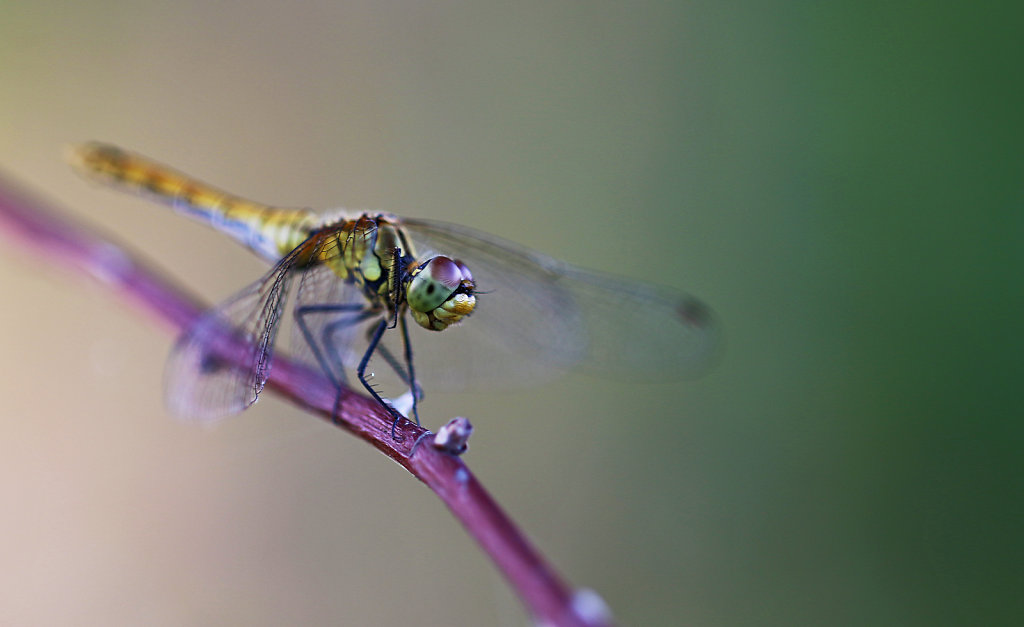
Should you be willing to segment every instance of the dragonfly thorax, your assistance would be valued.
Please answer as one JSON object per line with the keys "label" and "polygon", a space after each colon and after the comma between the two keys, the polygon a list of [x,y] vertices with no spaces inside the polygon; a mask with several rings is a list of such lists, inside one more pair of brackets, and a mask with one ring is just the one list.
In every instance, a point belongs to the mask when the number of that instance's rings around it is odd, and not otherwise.
{"label": "dragonfly thorax", "polygon": [[326,225],[310,239],[309,245],[317,251],[312,262],[326,264],[343,280],[359,285],[366,297],[380,309],[395,314],[395,307],[406,307],[417,324],[429,330],[440,331],[460,321],[475,309],[475,285],[471,272],[461,261],[442,255],[431,256],[416,261],[412,243],[395,217],[384,214],[374,215],[364,214],[355,219],[343,219]]}
{"label": "dragonfly thorax", "polygon": [[412,316],[419,325],[429,330],[441,331],[458,322],[472,313],[475,307],[475,284],[468,268],[461,261],[445,256],[434,256],[411,267],[404,282],[405,298]]}

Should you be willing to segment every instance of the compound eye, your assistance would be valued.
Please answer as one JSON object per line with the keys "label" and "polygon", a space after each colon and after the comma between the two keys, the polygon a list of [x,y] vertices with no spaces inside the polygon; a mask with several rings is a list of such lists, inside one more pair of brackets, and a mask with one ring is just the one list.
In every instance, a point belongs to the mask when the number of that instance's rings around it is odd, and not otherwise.
{"label": "compound eye", "polygon": [[460,285],[464,277],[462,267],[449,257],[438,256],[429,260],[419,267],[410,281],[406,291],[406,299],[410,307],[414,310],[425,313],[429,313],[444,303]]}

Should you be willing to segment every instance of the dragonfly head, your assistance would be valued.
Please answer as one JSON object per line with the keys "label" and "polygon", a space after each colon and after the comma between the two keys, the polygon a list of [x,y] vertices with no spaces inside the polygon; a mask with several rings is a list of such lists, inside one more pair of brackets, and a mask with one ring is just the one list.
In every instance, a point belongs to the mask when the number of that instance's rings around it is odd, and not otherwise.
{"label": "dragonfly head", "polygon": [[429,330],[441,331],[458,322],[473,312],[476,302],[474,293],[475,285],[470,271],[461,261],[445,256],[435,256],[419,263],[411,269],[405,281],[405,297],[414,320],[421,326]]}

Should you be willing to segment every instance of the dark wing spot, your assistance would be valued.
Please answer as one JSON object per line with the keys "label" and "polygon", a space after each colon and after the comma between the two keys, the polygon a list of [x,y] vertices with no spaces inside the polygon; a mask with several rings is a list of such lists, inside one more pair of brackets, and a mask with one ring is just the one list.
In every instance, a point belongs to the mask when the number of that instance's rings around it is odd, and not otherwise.
{"label": "dark wing spot", "polygon": [[708,307],[702,303],[694,299],[686,298],[677,306],[677,311],[681,319],[688,325],[701,328],[711,326],[713,315]]}

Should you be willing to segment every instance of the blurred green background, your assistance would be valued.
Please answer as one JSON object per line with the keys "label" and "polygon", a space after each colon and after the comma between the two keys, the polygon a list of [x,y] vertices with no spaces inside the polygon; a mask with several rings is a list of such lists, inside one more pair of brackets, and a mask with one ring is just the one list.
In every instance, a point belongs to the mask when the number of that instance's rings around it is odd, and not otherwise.
{"label": "blurred green background", "polygon": [[[528,392],[431,394],[423,414],[430,427],[464,414],[478,427],[467,462],[570,582],[598,590],[623,625],[1019,625],[1024,617],[1022,564],[1021,362],[1022,174],[1019,22],[1012,4],[543,2],[65,3],[0,3],[0,167],[147,254],[213,302],[259,276],[264,266],[245,251],[157,206],[90,186],[71,173],[59,156],[66,143],[97,138],[139,150],[242,195],[278,204],[377,209],[466,223],[587,267],[645,272],[646,278],[698,294],[718,311],[727,335],[722,361],[707,378],[676,385],[630,385],[570,375]],[[174,422],[161,407],[161,372],[171,335],[96,284],[41,263],[4,240],[0,261],[0,624],[153,625],[523,625],[527,617],[489,563],[431,494],[374,450],[272,398],[210,430]]]}

